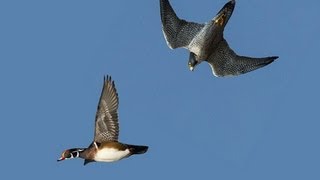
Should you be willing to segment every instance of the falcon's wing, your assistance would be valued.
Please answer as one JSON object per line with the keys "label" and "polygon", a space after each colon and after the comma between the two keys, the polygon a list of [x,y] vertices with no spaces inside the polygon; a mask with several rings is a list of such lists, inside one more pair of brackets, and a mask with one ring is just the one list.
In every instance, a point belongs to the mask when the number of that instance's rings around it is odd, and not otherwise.
{"label": "falcon's wing", "polygon": [[229,46],[225,39],[223,39],[218,45],[217,49],[210,56],[207,61],[210,65],[212,69],[213,74],[218,77],[227,76],[234,76],[246,73],[257,69],[265,66],[271,63],[276,59],[279,58],[276,56],[259,58],[255,58],[242,56],[238,56]]}
{"label": "falcon's wing", "polygon": [[110,76],[108,76],[104,79],[104,83],[102,91],[97,110],[95,122],[95,130],[94,141],[100,143],[104,142],[105,141],[117,141],[118,139],[119,132],[118,115],[117,111],[118,107],[118,101],[119,101],[117,92],[115,86],[114,81],[112,81]]}
{"label": "falcon's wing", "polygon": [[192,22],[188,22],[182,19],[179,19],[170,4],[168,0],[160,0],[160,12],[162,24],[162,28],[164,36],[168,45],[171,49],[179,48],[180,47],[188,48],[188,46],[193,39],[201,30],[204,26],[204,24],[200,24]]}

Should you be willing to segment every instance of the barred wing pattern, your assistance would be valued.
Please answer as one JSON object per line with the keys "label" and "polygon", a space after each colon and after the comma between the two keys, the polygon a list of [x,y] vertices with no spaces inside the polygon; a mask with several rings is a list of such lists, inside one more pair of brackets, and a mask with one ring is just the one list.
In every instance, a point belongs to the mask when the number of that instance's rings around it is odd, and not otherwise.
{"label": "barred wing pattern", "polygon": [[246,73],[257,69],[265,66],[271,63],[276,59],[279,57],[275,56],[259,58],[255,58],[242,56],[238,56],[229,46],[225,39],[223,39],[218,45],[218,46],[208,59],[207,61],[210,65],[212,69],[213,74],[218,77],[229,76],[234,76]]}
{"label": "barred wing pattern", "polygon": [[119,101],[117,92],[115,86],[114,81],[112,81],[110,76],[107,76],[104,80],[104,84],[99,102],[95,121],[95,130],[94,141],[100,143],[107,141],[117,141],[118,139],[119,132],[118,113],[117,113]]}
{"label": "barred wing pattern", "polygon": [[179,19],[178,17],[171,6],[168,0],[160,0],[160,11],[162,24],[162,28],[164,36],[168,45],[171,49],[173,49],[181,47],[188,48],[188,46],[196,35],[201,31],[204,26],[203,24],[200,24],[192,22],[188,22],[182,19]]}

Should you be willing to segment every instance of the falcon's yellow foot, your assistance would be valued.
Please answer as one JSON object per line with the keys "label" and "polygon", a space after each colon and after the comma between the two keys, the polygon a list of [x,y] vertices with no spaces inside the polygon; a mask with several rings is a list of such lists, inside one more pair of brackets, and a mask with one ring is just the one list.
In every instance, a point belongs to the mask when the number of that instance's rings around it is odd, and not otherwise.
{"label": "falcon's yellow foot", "polygon": [[218,17],[217,18],[215,21],[215,24],[217,24],[221,26],[224,24],[225,18],[226,17],[225,13],[223,13]]}

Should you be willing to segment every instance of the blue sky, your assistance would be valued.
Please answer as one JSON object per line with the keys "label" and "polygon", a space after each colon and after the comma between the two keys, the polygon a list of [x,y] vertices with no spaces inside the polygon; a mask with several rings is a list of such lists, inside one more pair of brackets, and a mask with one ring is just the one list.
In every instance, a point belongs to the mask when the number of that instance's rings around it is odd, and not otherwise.
{"label": "blue sky", "polygon": [[[87,1],[77,0],[61,1],[21,1],[0,1],[0,93],[1,123],[0,130],[2,169],[1,177],[19,178],[74,179],[102,178],[107,179],[214,179],[224,180],[235,179],[255,180],[286,179],[319,179],[320,144],[319,91],[319,40],[320,25],[317,21],[320,2],[315,0],[303,1],[296,0],[288,1],[259,1],[247,0],[239,1],[225,31],[225,37],[231,46],[238,54],[252,56],[265,56],[278,55],[280,59],[266,67],[244,75],[232,78],[215,78],[207,62],[199,65],[193,73],[187,67],[188,53],[185,49],[172,50],[168,48],[162,35],[158,0],[123,1]],[[144,144],[150,146],[148,153],[113,163],[94,163],[84,167],[82,159],[57,163],[56,160],[64,149],[75,147],[86,147],[91,143],[93,136],[93,123],[103,81],[103,75],[113,75],[120,98],[120,141],[133,144]],[[202,22],[210,20],[224,4],[226,0],[215,0],[184,1],[170,0],[179,17],[193,21]]]}

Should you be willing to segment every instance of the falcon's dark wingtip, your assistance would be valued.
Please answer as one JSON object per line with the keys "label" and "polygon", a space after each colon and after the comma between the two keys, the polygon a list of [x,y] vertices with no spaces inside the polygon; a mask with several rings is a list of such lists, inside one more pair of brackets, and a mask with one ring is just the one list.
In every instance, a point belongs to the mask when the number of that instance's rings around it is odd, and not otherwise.
{"label": "falcon's dark wingtip", "polygon": [[280,57],[277,56],[269,56],[271,57],[266,57],[264,63],[263,62],[264,66],[265,66],[272,63],[277,59]]}
{"label": "falcon's dark wingtip", "polygon": [[279,58],[279,56],[270,56],[272,57],[267,58],[271,60],[271,62],[272,62]]}

